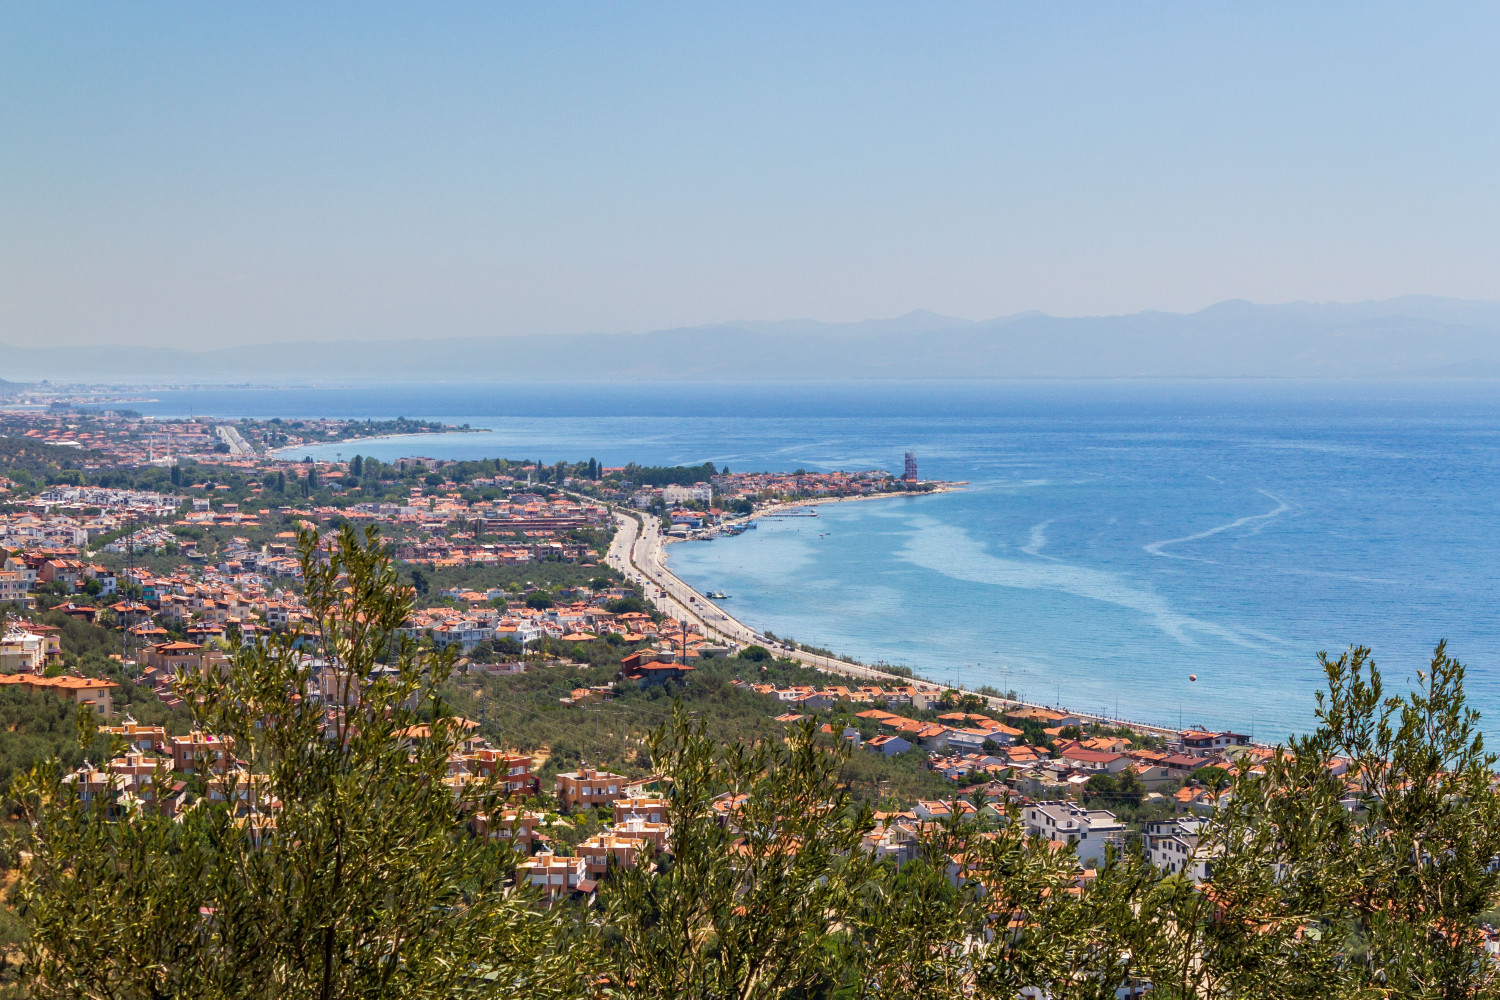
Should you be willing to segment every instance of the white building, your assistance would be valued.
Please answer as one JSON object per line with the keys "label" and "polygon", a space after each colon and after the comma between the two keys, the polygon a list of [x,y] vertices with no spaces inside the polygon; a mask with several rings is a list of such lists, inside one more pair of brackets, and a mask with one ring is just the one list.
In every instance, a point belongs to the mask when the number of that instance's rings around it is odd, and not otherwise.
{"label": "white building", "polygon": [[39,673],[45,665],[47,644],[43,636],[24,631],[17,630],[6,633],[0,643],[0,673]]}
{"label": "white building", "polygon": [[1205,821],[1197,817],[1180,817],[1168,820],[1147,822],[1144,832],[1149,861],[1165,873],[1189,872],[1195,884],[1207,881],[1210,871],[1209,859],[1199,846]]}
{"label": "white building", "polygon": [[664,502],[668,505],[688,501],[696,501],[707,505],[712,503],[712,486],[707,483],[696,483],[691,486],[669,485],[664,487],[662,493]]}
{"label": "white building", "polygon": [[1027,807],[1023,817],[1028,832],[1050,840],[1063,841],[1075,845],[1078,858],[1085,867],[1096,867],[1103,863],[1106,844],[1113,844],[1118,848],[1123,847],[1125,827],[1113,814],[1105,810],[1088,810],[1071,801],[1056,800],[1037,802]]}

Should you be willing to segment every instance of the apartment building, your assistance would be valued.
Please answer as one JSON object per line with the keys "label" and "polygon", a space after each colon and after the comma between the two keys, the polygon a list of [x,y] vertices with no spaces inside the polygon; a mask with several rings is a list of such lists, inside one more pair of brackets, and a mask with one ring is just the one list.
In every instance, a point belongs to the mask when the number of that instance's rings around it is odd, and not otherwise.
{"label": "apartment building", "polygon": [[0,642],[0,671],[7,673],[38,673],[45,667],[47,648],[46,640],[43,636],[25,631],[13,631],[4,635]]}
{"label": "apartment building", "polygon": [[1024,810],[1023,817],[1028,833],[1050,840],[1066,842],[1075,845],[1079,860],[1087,867],[1096,867],[1104,861],[1106,845],[1123,846],[1125,827],[1113,814],[1105,810],[1088,810],[1071,801],[1054,800],[1033,803]]}
{"label": "apartment building", "polygon": [[1209,859],[1199,846],[1205,822],[1202,818],[1188,816],[1146,823],[1143,831],[1149,859],[1154,866],[1167,873],[1189,872],[1196,885],[1207,880],[1210,873]]}
{"label": "apartment building", "polygon": [[509,841],[517,851],[529,855],[534,848],[536,837],[536,828],[543,818],[540,814],[528,810],[512,809],[503,809],[494,817],[478,812],[471,822],[476,835]]}
{"label": "apartment building", "polygon": [[1219,732],[1184,730],[1179,733],[1179,741],[1184,752],[1198,754],[1212,754],[1230,747],[1250,745],[1250,736],[1229,731]]}
{"label": "apartment building", "polygon": [[586,860],[581,856],[565,857],[545,852],[523,861],[518,867],[518,881],[539,888],[549,903],[568,896],[577,891],[590,891],[593,884],[585,885],[581,884],[588,881]]}
{"label": "apartment building", "polygon": [[529,754],[485,748],[480,748],[462,756],[471,772],[482,776],[503,778],[505,790],[511,793],[531,794],[538,790],[538,780],[531,773],[531,758]]}
{"label": "apartment building", "polygon": [[633,819],[638,819],[653,823],[664,823],[667,815],[667,802],[664,798],[647,796],[628,796],[615,800],[612,804],[615,823],[621,824]]}
{"label": "apartment building", "polygon": [[610,803],[626,795],[625,788],[628,779],[623,776],[590,768],[573,772],[559,773],[556,777],[555,793],[560,803],[571,809]]}
{"label": "apartment building", "polygon": [[143,726],[127,715],[121,726],[105,727],[104,732],[120,737],[135,750],[144,752],[157,751],[165,751],[167,747],[167,736],[164,726]]}
{"label": "apartment building", "polygon": [[112,690],[119,686],[114,682],[102,679],[71,676],[47,677],[35,674],[0,674],[0,684],[17,684],[34,689],[49,690],[80,705],[88,705],[106,719],[112,716]]}
{"label": "apartment building", "polygon": [[175,770],[184,773],[226,773],[233,762],[232,754],[234,742],[232,738],[210,734],[195,730],[188,735],[171,737],[169,747]]}
{"label": "apartment building", "polygon": [[697,483],[692,485],[668,485],[662,488],[662,499],[668,505],[684,502],[698,502],[706,505],[712,503],[713,498],[711,483]]}
{"label": "apartment building", "polygon": [[161,799],[171,794],[171,784],[172,766],[170,761],[156,756],[147,756],[132,748],[125,756],[111,760],[108,765],[109,773],[119,779],[118,786],[120,792],[132,795],[142,803],[159,808]]}
{"label": "apartment building", "polygon": [[654,838],[642,837],[629,832],[612,831],[595,834],[578,846],[578,853],[585,863],[585,871],[588,878],[595,881],[607,874],[609,864],[612,859],[618,868],[632,868],[643,852],[649,854],[655,846]]}

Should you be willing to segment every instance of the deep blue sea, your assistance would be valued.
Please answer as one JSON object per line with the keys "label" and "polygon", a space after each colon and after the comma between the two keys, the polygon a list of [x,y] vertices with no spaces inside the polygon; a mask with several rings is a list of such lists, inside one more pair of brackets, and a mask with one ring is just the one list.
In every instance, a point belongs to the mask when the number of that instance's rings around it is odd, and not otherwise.
{"label": "deep blue sea", "polygon": [[970,481],[968,490],[941,496],[829,505],[814,519],[769,521],[737,538],[674,545],[671,564],[690,583],[728,592],[735,613],[754,626],[861,658],[908,664],[929,677],[1017,689],[1025,698],[1160,723],[1239,727],[1269,740],[1312,726],[1313,693],[1323,684],[1316,653],[1371,645],[1391,687],[1405,685],[1441,637],[1469,668],[1468,688],[1489,733],[1500,735],[1500,508],[1500,382],[1073,381],[1000,383],[459,385],[300,389],[226,389],[161,392],[142,412],[234,416],[411,416],[492,428],[487,434],[432,436],[324,447],[316,455],[490,457],[664,464],[713,462],[738,470],[901,468],[903,451],[915,451],[923,477]]}

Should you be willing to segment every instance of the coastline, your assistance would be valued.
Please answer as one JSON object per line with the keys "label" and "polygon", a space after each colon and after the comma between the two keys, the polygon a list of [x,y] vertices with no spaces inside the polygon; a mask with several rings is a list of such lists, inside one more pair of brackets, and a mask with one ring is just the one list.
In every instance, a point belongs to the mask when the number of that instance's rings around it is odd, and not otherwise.
{"label": "coastline", "polygon": [[[460,429],[437,431],[405,432],[353,437],[334,441],[316,442],[311,447],[326,447],[364,441],[371,441],[423,436],[437,436],[449,434],[462,434],[484,432],[490,432],[492,428],[471,428],[465,431]],[[286,446],[265,451],[264,458],[282,460],[282,453],[307,448],[307,443],[294,446]]]}
{"label": "coastline", "polygon": [[777,504],[754,512],[744,517],[725,522],[726,525],[745,523],[763,517],[811,506],[895,498],[913,499],[960,491],[968,487],[968,481],[942,482],[929,490],[917,492],[899,491],[881,492],[848,496],[818,497],[800,501]]}
{"label": "coastline", "polygon": [[[737,645],[764,644],[775,646],[775,654],[792,658],[823,673],[890,684],[911,685],[927,693],[953,690],[980,698],[994,711],[1028,708],[1068,711],[1065,706],[990,696],[974,690],[940,684],[918,677],[890,673],[867,665],[772,642],[677,576],[668,566],[669,544],[687,540],[650,532],[644,539],[636,536],[650,516],[633,510],[626,514],[618,510],[614,514],[620,528],[605,560],[631,578],[641,577],[664,592],[660,595],[647,595],[664,614],[698,624],[706,638],[719,638]],[[744,523],[757,517],[816,504],[895,497],[927,496],[961,489],[964,484],[955,484],[919,494],[886,493],[849,497],[830,497],[792,504],[777,505],[754,513],[736,523]],[[1176,738],[1177,729],[1143,721],[1110,717],[1096,712],[1070,712],[1091,725],[1097,723],[1116,728],[1125,727],[1154,736]]]}

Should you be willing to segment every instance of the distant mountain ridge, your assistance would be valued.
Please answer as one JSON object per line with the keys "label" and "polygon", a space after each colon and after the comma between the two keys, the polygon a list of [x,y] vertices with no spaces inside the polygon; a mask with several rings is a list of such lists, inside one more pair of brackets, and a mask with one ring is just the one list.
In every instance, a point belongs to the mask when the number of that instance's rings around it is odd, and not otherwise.
{"label": "distant mountain ridge", "polygon": [[1034,312],[975,322],[921,311],[894,318],[840,324],[805,320],[735,322],[635,333],[288,343],[191,351],[164,348],[0,346],[0,379],[13,380],[140,382],[186,381],[298,383],[349,380],[419,381],[596,380],[726,380],[1173,377],[1494,377],[1500,374],[1500,302],[1412,296],[1376,302],[1262,305],[1232,299],[1189,314],[1150,311],[1118,316],[1060,318]]}

